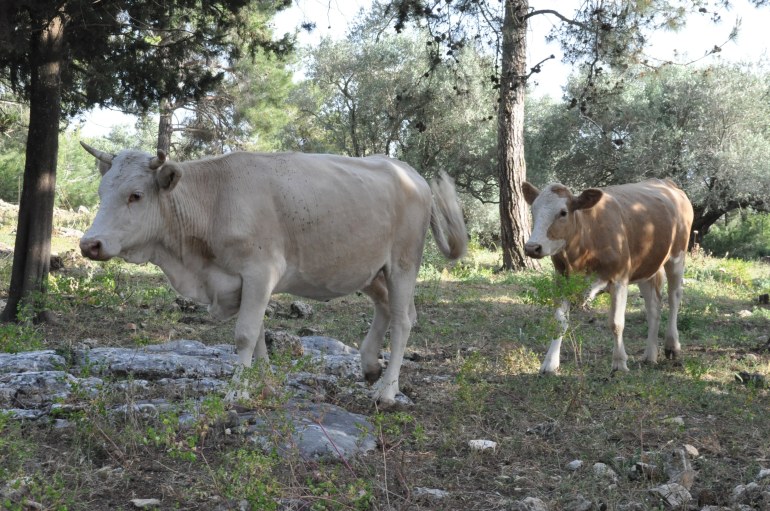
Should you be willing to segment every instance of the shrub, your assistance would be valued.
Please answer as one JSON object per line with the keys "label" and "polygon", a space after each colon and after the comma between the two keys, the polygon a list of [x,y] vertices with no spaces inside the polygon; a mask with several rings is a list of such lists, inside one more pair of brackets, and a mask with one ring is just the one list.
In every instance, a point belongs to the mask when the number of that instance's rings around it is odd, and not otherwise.
{"label": "shrub", "polygon": [[744,259],[755,259],[770,255],[770,220],[767,214],[745,213],[730,216],[725,223],[715,224],[704,238],[702,247],[716,256],[724,257],[729,256]]}

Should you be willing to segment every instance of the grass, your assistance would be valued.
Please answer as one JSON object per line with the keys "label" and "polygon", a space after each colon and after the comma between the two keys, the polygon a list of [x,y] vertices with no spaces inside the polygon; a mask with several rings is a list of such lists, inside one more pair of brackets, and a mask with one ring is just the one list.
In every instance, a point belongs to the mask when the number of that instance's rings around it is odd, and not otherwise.
{"label": "grass", "polygon": [[[240,436],[226,434],[227,413],[220,396],[209,396],[192,424],[181,427],[177,416],[192,404],[150,419],[131,413],[119,420],[106,412],[112,405],[130,403],[142,397],[136,389],[82,396],[82,407],[65,415],[71,425],[58,429],[55,423],[23,423],[0,415],[0,508],[24,509],[25,499],[55,510],[132,509],[131,498],[160,498],[164,509],[238,509],[242,501],[256,509],[280,509],[300,500],[309,509],[428,509],[503,510],[516,500],[533,495],[558,510],[579,493],[609,510],[637,501],[647,510],[659,507],[646,490],[660,482],[629,479],[627,470],[646,453],[662,453],[686,443],[700,450],[693,493],[725,506],[735,485],[752,481],[761,467],[770,467],[770,438],[767,433],[768,389],[736,383],[735,374],[744,371],[770,376],[767,329],[770,309],[757,303],[757,296],[770,291],[770,265],[696,255],[688,261],[680,327],[684,358],[680,365],[665,361],[654,367],[640,365],[646,334],[642,299],[635,287],[629,295],[625,338],[631,372],[610,377],[611,343],[605,320],[609,302],[602,296],[587,310],[573,309],[559,376],[543,377],[537,373],[555,325],[547,299],[551,272],[496,273],[500,255],[475,247],[462,265],[446,266],[430,243],[415,295],[420,320],[410,339],[401,389],[416,402],[411,408],[386,413],[353,398],[337,397],[337,404],[368,416],[377,428],[381,446],[375,454],[344,464],[304,460],[259,449]],[[214,323],[201,308],[179,300],[157,268],[119,263],[94,264],[72,255],[63,271],[51,275],[49,305],[58,320],[46,325],[7,325],[0,328],[0,347],[4,351],[52,348],[66,354],[88,338],[103,346],[136,346],[180,338],[198,339],[211,344],[232,342],[234,322]],[[301,320],[278,314],[267,319],[267,328],[297,332],[308,329],[357,346],[368,328],[372,312],[366,296],[352,295],[323,303],[313,302],[314,316]],[[621,475],[614,485],[592,474],[590,465],[604,461]],[[415,495],[417,487],[443,489],[450,495],[439,502]],[[467,443],[475,438],[497,441],[495,452],[470,450]],[[77,238],[57,238],[54,245],[61,252],[75,249]],[[275,296],[280,311],[287,311],[293,296]],[[589,467],[573,472],[564,467],[579,458]],[[66,218],[67,226],[85,226],[88,219]],[[9,275],[10,259],[0,260],[0,274]],[[0,227],[0,240],[10,236],[11,222]]]}

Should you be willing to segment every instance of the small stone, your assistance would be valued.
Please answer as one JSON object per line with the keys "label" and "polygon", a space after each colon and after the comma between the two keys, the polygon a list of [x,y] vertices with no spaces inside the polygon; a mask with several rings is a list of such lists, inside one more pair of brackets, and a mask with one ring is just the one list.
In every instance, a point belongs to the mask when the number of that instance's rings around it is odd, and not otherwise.
{"label": "small stone", "polygon": [[567,469],[572,471],[576,471],[580,469],[583,465],[585,463],[581,460],[577,459],[568,463],[566,466]]}
{"label": "small stone", "polygon": [[526,430],[526,434],[532,434],[543,437],[549,437],[553,436],[556,432],[557,428],[557,421],[547,421],[546,422],[538,424]]}
{"label": "small stone", "polygon": [[662,479],[661,475],[661,471],[657,465],[643,462],[638,462],[631,468],[630,475],[632,479],[643,478],[647,480],[658,480]]}
{"label": "small stone", "polygon": [[159,499],[142,499],[136,498],[138,499],[132,499],[131,502],[133,506],[139,509],[149,509],[155,507],[159,507],[161,503]]}
{"label": "small stone", "polygon": [[420,487],[416,487],[414,490],[414,498],[426,498],[438,500],[443,499],[449,497],[449,492],[443,490]]}
{"label": "small stone", "polygon": [[593,465],[593,470],[594,474],[600,477],[605,477],[613,481],[611,482],[616,482],[618,478],[617,474],[612,468],[605,464],[600,462]]}
{"label": "small stone", "polygon": [[681,508],[691,501],[692,497],[689,491],[681,485],[676,483],[669,483],[650,489],[650,492],[660,498],[664,504],[671,508]]}
{"label": "small stone", "polygon": [[496,442],[489,440],[478,439],[476,440],[471,440],[467,443],[471,449],[479,451],[490,450],[495,450],[497,446]]}
{"label": "small stone", "polygon": [[752,312],[744,309],[745,310],[741,310],[737,313],[740,318],[746,318],[751,316],[752,314]]}
{"label": "small stone", "polygon": [[750,505],[763,501],[763,491],[761,486],[755,482],[752,482],[745,485],[739,485],[734,488],[731,497],[731,503],[739,505],[743,504]]}
{"label": "small stone", "polygon": [[670,424],[678,426],[684,426],[684,421],[683,417],[679,416],[675,417],[673,417],[667,418],[662,421],[665,423]]}
{"label": "small stone", "polygon": [[543,501],[537,498],[533,497],[528,497],[524,499],[514,502],[511,508],[511,511],[548,511],[547,507]]}
{"label": "small stone", "polygon": [[313,310],[310,305],[300,301],[293,301],[290,306],[290,316],[296,318],[310,318],[313,314]]}
{"label": "small stone", "polygon": [[770,469],[762,468],[758,474],[755,480],[759,483],[763,483],[766,479],[769,484],[770,482]]}
{"label": "small stone", "polygon": [[699,453],[698,449],[690,444],[684,444],[684,449],[688,456],[693,459],[698,457]]}
{"label": "small stone", "polygon": [[564,504],[563,511],[591,511],[593,508],[593,502],[587,499],[583,495],[579,494],[574,497]]}
{"label": "small stone", "polygon": [[280,331],[266,330],[265,335],[266,346],[271,357],[279,353],[285,353],[294,358],[298,358],[304,356],[304,350],[302,342],[299,336],[290,333],[285,331]]}

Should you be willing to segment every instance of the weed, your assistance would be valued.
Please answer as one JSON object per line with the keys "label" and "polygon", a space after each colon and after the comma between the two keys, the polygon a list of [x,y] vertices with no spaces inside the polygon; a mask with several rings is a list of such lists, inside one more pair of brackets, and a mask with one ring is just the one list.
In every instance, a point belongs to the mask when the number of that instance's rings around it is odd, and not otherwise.
{"label": "weed", "polygon": [[223,464],[215,473],[218,485],[222,490],[225,496],[229,498],[246,500],[252,508],[269,511],[278,509],[278,500],[282,491],[282,486],[274,475],[281,461],[280,456],[275,452],[268,454],[263,454],[250,448],[241,448],[228,455]]}
{"label": "weed", "polygon": [[38,315],[32,304],[37,300],[30,300],[26,304],[22,304],[17,315],[17,323],[0,323],[0,352],[13,353],[38,350],[43,348],[43,342],[44,334],[41,326],[35,324],[34,318]]}

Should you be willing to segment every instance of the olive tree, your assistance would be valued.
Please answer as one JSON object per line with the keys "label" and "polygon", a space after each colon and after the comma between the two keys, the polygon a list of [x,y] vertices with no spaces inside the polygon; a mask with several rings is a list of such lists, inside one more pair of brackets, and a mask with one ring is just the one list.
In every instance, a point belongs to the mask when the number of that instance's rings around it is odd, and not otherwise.
{"label": "olive tree", "polygon": [[[654,71],[638,67],[636,79],[611,99],[594,105],[589,116],[551,103],[541,110],[539,130],[529,133],[532,147],[529,157],[540,170],[536,177],[539,182],[556,179],[575,188],[632,182],[651,177],[672,179],[685,189],[695,208],[694,229],[701,238],[717,220],[729,211],[749,207],[762,211],[770,209],[770,183],[770,128],[767,123],[770,113],[770,73],[746,65],[723,64],[704,68],[670,66]],[[616,79],[607,75],[607,83]]]}

